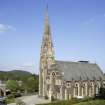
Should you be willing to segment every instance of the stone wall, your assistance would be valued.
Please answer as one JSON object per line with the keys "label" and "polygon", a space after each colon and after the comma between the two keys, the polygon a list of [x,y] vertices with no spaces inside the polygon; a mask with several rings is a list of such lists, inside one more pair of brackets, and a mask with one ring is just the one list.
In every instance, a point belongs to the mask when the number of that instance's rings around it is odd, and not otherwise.
{"label": "stone wall", "polygon": [[74,81],[76,80],[69,81],[65,81],[61,78],[60,78],[59,74],[57,75],[56,76],[56,71],[51,71],[50,75],[49,76],[50,80],[47,81],[51,81],[47,83],[49,83],[49,88],[50,86],[49,90],[47,90],[49,94],[48,93],[48,98],[49,96],[51,100],[51,97],[56,98],[54,99],[65,100],[70,99],[74,97],[75,98],[79,98],[92,97],[96,94],[98,94],[99,90],[99,89],[104,82],[105,81],[97,80],[88,80],[82,81],[84,80]]}

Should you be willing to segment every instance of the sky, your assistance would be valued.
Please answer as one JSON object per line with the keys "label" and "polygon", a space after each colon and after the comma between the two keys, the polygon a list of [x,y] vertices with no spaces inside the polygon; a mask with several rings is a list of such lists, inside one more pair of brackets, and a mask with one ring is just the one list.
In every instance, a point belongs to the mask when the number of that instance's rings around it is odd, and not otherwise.
{"label": "sky", "polygon": [[52,36],[55,50],[55,56],[57,60],[71,61],[88,60],[92,63],[97,63],[101,69],[105,72],[105,0],[0,0],[0,70],[15,70],[13,69],[25,70],[34,73],[38,73],[39,71],[39,67],[40,51],[43,33],[44,31],[44,26],[45,12],[47,1],[48,3],[48,9],[50,21],[51,29]]}

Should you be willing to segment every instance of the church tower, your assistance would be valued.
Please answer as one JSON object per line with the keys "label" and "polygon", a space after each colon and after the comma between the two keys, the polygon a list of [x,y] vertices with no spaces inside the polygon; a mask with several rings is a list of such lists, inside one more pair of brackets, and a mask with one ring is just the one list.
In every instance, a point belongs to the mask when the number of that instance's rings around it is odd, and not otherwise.
{"label": "church tower", "polygon": [[39,70],[40,68],[39,79],[39,96],[45,97],[47,94],[47,88],[46,79],[48,71],[48,70],[52,64],[53,64],[55,60],[54,55],[54,51],[53,44],[52,40],[50,27],[48,13],[48,7],[47,5],[45,19],[44,34],[42,40],[41,50],[40,57],[40,66]]}

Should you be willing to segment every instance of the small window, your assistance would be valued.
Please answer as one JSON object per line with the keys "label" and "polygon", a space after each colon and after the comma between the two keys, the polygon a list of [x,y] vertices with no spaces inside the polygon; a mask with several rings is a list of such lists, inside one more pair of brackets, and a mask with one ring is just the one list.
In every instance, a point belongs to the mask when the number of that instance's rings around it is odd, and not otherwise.
{"label": "small window", "polygon": [[103,87],[105,88],[105,83],[103,83]]}
{"label": "small window", "polygon": [[66,82],[67,89],[68,88],[72,87],[71,86],[70,82]]}
{"label": "small window", "polygon": [[78,85],[79,84],[75,84],[76,88]]}
{"label": "small window", "polygon": [[55,76],[55,72],[52,72],[52,76]]}
{"label": "small window", "polygon": [[91,83],[91,87],[93,85],[92,81]]}
{"label": "small window", "polygon": [[85,83],[83,85],[85,88]]}

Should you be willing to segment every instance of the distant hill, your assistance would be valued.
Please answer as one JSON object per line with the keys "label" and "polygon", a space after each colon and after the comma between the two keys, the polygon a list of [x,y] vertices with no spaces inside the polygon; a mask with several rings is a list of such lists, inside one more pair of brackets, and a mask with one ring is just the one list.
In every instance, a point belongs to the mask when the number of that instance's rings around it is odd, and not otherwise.
{"label": "distant hill", "polygon": [[0,80],[6,81],[7,80],[13,79],[14,80],[23,80],[23,81],[27,78],[33,75],[32,74],[32,73],[26,71],[18,70],[13,70],[11,71],[0,71]]}
{"label": "distant hill", "polygon": [[21,75],[29,76],[33,74],[27,71],[19,70],[11,70],[13,71],[8,71],[8,73],[16,74]]}

